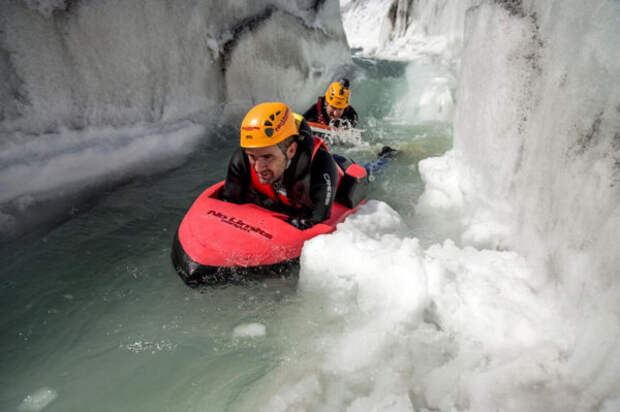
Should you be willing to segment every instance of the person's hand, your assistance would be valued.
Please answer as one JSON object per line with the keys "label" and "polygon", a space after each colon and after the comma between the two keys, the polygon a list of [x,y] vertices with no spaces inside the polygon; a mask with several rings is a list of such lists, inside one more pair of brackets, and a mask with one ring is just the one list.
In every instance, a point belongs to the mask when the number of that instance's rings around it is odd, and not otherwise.
{"label": "person's hand", "polygon": [[313,223],[309,220],[298,217],[290,217],[286,222],[292,225],[298,229],[303,230],[307,229],[313,226]]}

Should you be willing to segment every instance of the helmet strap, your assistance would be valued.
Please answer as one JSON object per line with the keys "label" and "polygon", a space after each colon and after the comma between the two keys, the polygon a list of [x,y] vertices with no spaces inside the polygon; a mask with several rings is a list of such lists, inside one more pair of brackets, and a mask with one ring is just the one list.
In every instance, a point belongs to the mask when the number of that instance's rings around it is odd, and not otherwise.
{"label": "helmet strap", "polygon": [[280,149],[284,155],[286,160],[286,164],[285,169],[289,169],[287,168],[291,165],[292,161],[288,156],[287,151],[288,153],[288,147],[285,147],[284,144],[278,143],[277,145]]}
{"label": "helmet strap", "polygon": [[280,149],[285,156],[287,158],[288,158],[287,153],[287,149],[283,144],[279,143],[277,143],[278,148]]}

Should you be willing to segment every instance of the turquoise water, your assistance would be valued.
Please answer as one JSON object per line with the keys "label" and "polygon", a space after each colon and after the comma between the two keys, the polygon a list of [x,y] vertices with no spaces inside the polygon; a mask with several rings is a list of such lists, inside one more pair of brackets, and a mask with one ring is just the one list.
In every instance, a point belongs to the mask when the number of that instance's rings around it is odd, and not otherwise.
{"label": "turquoise water", "polygon": [[[246,409],[249,395],[271,379],[270,372],[283,362],[291,362],[291,348],[303,344],[305,338],[331,326],[317,315],[321,310],[296,292],[296,274],[280,279],[269,279],[246,286],[232,286],[191,290],[175,275],[170,262],[170,248],[174,232],[187,209],[203,189],[224,177],[227,161],[237,141],[234,124],[205,137],[205,142],[181,167],[156,176],[143,176],[94,197],[89,203],[76,205],[76,216],[52,229],[27,236],[2,247],[0,291],[3,312],[0,316],[2,365],[0,373],[0,410],[18,410],[24,399],[45,387],[55,396],[45,411],[216,411]],[[412,232],[417,228],[414,205],[423,188],[417,168],[418,160],[445,152],[451,145],[451,126],[445,123],[405,124],[389,120],[389,105],[396,97],[392,91],[403,85],[402,68],[383,62],[371,71],[358,61],[358,76],[354,83],[359,101],[353,100],[364,120],[364,144],[353,147],[332,147],[333,151],[349,155],[360,162],[373,159],[384,143],[402,150],[397,159],[372,184],[369,197],[386,201],[404,217]],[[253,338],[234,336],[236,326],[258,323],[266,327],[265,334]],[[418,234],[432,241],[432,231]]]}

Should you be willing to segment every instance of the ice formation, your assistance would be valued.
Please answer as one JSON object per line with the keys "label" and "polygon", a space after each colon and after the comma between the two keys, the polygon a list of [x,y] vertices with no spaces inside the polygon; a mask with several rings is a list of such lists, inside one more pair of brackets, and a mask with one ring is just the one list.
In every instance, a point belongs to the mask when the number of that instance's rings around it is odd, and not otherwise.
{"label": "ice formation", "polygon": [[[398,235],[399,215],[381,202],[370,202],[333,234],[311,240],[303,250],[300,289],[317,315],[325,319],[321,333],[304,348],[309,358],[297,365],[304,373],[285,368],[272,374],[274,389],[265,391],[265,410],[306,409],[310,410],[471,411],[596,411],[616,411],[620,397],[620,282],[618,277],[620,232],[620,48],[620,4],[603,0],[593,2],[565,1],[520,1],[434,2],[433,17],[463,15],[454,125],[454,148],[442,157],[423,160],[419,166],[427,188],[416,206],[419,215],[459,220],[461,236],[424,248],[415,237]],[[392,45],[415,46],[427,2],[344,2],[343,7],[345,26],[351,25],[350,43],[369,54],[386,56]],[[426,59],[428,46],[407,55],[402,49],[391,57]],[[388,37],[376,27],[387,18],[391,24]],[[374,21],[373,30],[363,32],[355,23]],[[422,31],[430,36],[442,32],[440,24]]]}
{"label": "ice formation", "polygon": [[168,167],[171,159],[181,160],[200,142],[209,138],[209,123],[238,121],[248,108],[260,101],[282,100],[300,111],[342,65],[351,62],[336,0],[308,3],[304,0],[259,2],[235,1],[113,1],[81,2],[58,0],[0,0],[0,34],[0,160],[0,234],[19,231],[20,224],[36,225],[38,214],[35,206],[50,202],[54,198],[99,187],[110,181],[117,182],[124,177]]}

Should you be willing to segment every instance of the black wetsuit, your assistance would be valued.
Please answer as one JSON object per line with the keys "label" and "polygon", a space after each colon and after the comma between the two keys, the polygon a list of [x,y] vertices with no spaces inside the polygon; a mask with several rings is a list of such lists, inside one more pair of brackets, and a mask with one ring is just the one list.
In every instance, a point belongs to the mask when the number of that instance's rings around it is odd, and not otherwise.
{"label": "black wetsuit", "polygon": [[322,221],[328,218],[335,198],[338,179],[338,170],[335,162],[330,153],[322,148],[318,149],[313,159],[314,141],[309,127],[306,121],[302,121],[299,127],[299,138],[297,142],[297,149],[289,167],[285,171],[282,177],[272,185],[275,192],[283,188],[293,206],[288,206],[276,197],[275,200],[252,188],[251,174],[252,170],[247,156],[242,148],[236,149],[229,163],[226,181],[221,194],[221,199],[236,203],[254,203],[275,211],[285,213],[297,221],[303,221],[302,229]]}
{"label": "black wetsuit", "polygon": [[[325,96],[319,96],[317,102],[310,107],[303,115],[307,121],[321,123],[326,125],[330,125],[330,119],[325,108]],[[355,127],[358,120],[358,115],[352,106],[346,106],[340,119],[333,120],[331,124],[337,127],[344,126],[342,120],[348,121],[348,127]]]}

